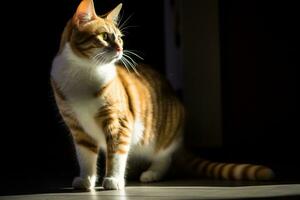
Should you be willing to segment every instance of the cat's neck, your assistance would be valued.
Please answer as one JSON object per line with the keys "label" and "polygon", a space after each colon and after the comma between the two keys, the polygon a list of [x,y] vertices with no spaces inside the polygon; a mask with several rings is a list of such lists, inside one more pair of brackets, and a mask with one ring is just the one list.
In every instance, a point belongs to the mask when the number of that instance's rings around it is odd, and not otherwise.
{"label": "cat's neck", "polygon": [[116,67],[114,63],[102,65],[98,65],[86,59],[80,57],[75,54],[69,44],[68,42],[61,53],[57,55],[53,62],[51,73],[52,77],[56,83],[66,95],[72,96],[81,95],[91,95],[95,92],[99,91],[102,87],[112,80],[117,76]]}

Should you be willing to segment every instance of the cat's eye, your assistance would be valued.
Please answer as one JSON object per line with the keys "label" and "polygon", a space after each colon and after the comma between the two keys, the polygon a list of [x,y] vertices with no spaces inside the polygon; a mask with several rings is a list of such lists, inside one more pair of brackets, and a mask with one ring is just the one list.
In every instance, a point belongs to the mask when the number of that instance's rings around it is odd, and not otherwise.
{"label": "cat's eye", "polygon": [[101,39],[106,41],[108,38],[108,33],[107,32],[103,32],[99,34],[99,36]]}

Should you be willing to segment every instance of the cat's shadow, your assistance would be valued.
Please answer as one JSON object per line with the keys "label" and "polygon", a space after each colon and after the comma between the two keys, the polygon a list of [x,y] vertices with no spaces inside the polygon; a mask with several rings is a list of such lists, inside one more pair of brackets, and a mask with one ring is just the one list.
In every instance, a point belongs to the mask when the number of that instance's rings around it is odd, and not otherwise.
{"label": "cat's shadow", "polygon": [[96,188],[92,190],[78,189],[74,189],[70,187],[71,188],[60,188],[56,190],[58,191],[54,193],[92,193],[97,192],[108,191],[103,189],[105,188],[100,187],[96,187]]}

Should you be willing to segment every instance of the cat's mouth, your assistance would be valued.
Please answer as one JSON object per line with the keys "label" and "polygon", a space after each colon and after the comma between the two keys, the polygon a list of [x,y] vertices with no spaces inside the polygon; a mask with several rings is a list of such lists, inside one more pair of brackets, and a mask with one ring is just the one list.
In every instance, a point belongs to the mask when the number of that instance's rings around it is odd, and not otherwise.
{"label": "cat's mouth", "polygon": [[121,52],[120,50],[119,53],[118,51],[114,57],[114,59],[120,60],[122,58],[123,54],[122,50]]}
{"label": "cat's mouth", "polygon": [[111,54],[113,54],[111,58],[112,58],[113,62],[115,62],[121,59],[123,55],[123,51],[113,51],[113,53]]}
{"label": "cat's mouth", "polygon": [[123,56],[123,52],[114,52],[113,56],[112,54],[110,61],[111,59],[110,63],[114,63],[120,60],[121,60],[122,56]]}
{"label": "cat's mouth", "polygon": [[122,58],[123,54],[123,49],[120,47],[116,47],[118,48],[111,48],[109,52],[113,60],[118,60]]}

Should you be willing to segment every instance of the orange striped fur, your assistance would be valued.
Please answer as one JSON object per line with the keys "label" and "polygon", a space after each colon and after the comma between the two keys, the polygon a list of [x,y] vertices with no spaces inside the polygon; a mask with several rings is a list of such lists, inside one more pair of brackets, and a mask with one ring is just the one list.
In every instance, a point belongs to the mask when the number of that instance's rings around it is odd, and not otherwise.
{"label": "orange striped fur", "polygon": [[[215,162],[201,158],[196,156],[191,153],[185,151],[181,151],[174,161],[178,167],[186,172],[184,173],[190,174],[194,176],[214,178],[214,179],[235,180],[270,180],[274,178],[274,172],[269,168],[265,166],[259,165],[248,164]],[[184,155],[186,156],[179,156]]]}
{"label": "orange striped fur", "polygon": [[[148,170],[141,174],[140,181],[147,182],[160,180],[167,171],[174,153],[181,147],[182,133],[185,117],[184,107],[176,97],[168,82],[158,73],[145,65],[138,65],[138,74],[133,70],[129,70],[120,64],[116,64],[124,54],[123,49],[122,33],[117,24],[117,20],[121,5],[118,6],[106,15],[101,17],[95,14],[93,0],[83,0],[72,19],[68,22],[63,33],[58,54],[55,58],[51,72],[51,82],[58,108],[73,137],[80,166],[80,176],[74,179],[73,184],[75,188],[93,189],[97,175],[97,168],[96,164],[99,149],[106,151],[106,175],[103,183],[104,189],[122,189],[125,184],[125,173],[128,154],[133,157],[137,154],[150,158],[152,163]],[[185,155],[181,161],[189,163],[190,169],[202,175],[227,179],[269,179],[271,172],[267,167],[258,166],[216,163]]]}

